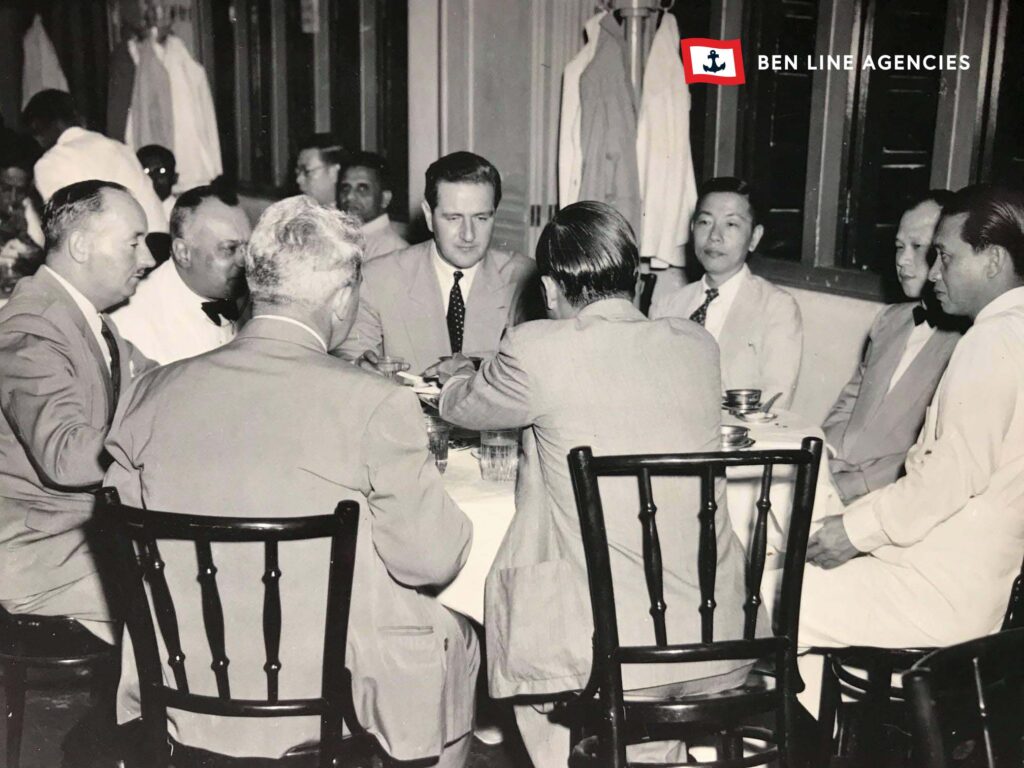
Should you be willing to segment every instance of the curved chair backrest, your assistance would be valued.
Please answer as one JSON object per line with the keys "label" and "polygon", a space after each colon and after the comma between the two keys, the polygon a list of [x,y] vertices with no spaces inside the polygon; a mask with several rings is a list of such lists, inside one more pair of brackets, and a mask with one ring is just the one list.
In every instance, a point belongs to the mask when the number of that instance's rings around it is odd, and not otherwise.
{"label": "curved chair backrest", "polygon": [[[97,495],[97,521],[104,533],[104,548],[117,593],[115,597],[131,636],[139,677],[143,725],[151,765],[167,765],[167,707],[208,715],[242,717],[315,716],[321,717],[321,766],[329,765],[340,741],[343,720],[352,733],[361,733],[352,705],[351,677],[344,663],[360,507],[356,501],[340,501],[333,515],[271,518],[214,517],[153,511],[122,505],[116,490],[107,487]],[[279,656],[282,622],[278,546],[281,542],[330,538],[331,544],[321,695],[315,698],[281,699],[278,691],[281,666]],[[211,545],[215,542],[247,542],[264,548],[262,629],[265,652],[266,697],[257,700],[232,698],[225,642],[224,616]],[[203,622],[213,662],[217,696],[191,693],[174,599],[169,589],[158,544],[162,540],[193,541],[197,560]],[[173,688],[163,681],[154,616],[174,680]]]}

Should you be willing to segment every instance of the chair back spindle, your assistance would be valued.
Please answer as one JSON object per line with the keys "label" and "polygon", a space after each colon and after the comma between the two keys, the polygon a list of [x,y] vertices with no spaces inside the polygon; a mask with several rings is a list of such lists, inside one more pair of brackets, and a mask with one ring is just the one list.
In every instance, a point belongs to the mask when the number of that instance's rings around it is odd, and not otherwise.
{"label": "chair back spindle", "polygon": [[656,518],[657,507],[654,503],[650,473],[642,469],[638,476],[639,493],[641,504],[639,516],[642,528],[642,546],[645,574],[650,602],[650,614],[654,624],[656,645],[663,646],[667,644],[667,634],[665,620],[666,604],[664,598],[662,556]]}

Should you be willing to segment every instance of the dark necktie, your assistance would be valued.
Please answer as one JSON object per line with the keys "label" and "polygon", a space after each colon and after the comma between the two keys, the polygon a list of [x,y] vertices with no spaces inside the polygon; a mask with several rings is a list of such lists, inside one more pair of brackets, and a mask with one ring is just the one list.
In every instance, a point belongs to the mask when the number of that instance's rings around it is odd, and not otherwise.
{"label": "dark necktie", "polygon": [[918,326],[924,322],[927,322],[930,327],[935,327],[936,323],[932,314],[923,306],[919,304],[913,308],[913,318],[915,326]]}
{"label": "dark necktie", "polygon": [[703,303],[691,314],[689,319],[704,327],[709,306],[714,299],[718,297],[720,291],[716,288],[709,288],[705,290],[706,297]]}
{"label": "dark necktie", "polygon": [[218,300],[208,301],[201,303],[201,309],[208,317],[213,322],[218,326],[222,325],[222,318],[232,322],[237,321],[240,315],[240,310],[235,300],[231,299],[220,299]]}
{"label": "dark necktie", "polygon": [[108,417],[108,423],[112,420],[119,398],[121,386],[120,354],[114,337],[107,323],[106,319],[101,316],[101,334],[108,348],[110,356],[110,375],[112,391],[111,408]]}
{"label": "dark necktie", "polygon": [[450,292],[447,316],[447,323],[452,354],[462,352],[465,315],[465,306],[459,282],[463,276],[463,272],[456,270],[454,274],[454,281]]}

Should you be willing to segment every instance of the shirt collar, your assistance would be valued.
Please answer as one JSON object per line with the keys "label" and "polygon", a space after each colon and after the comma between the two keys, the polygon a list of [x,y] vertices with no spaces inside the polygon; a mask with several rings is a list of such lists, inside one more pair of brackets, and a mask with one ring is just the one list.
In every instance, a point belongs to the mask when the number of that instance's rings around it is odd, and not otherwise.
{"label": "shirt collar", "polygon": [[385,212],[374,219],[363,224],[361,229],[364,234],[369,235],[378,233],[388,228],[390,224],[389,215]]}
{"label": "shirt collar", "polygon": [[1004,311],[1017,307],[1024,306],[1024,285],[1005,292],[988,303],[977,315],[974,322],[977,323],[984,319]]}
{"label": "shirt collar", "polygon": [[324,353],[328,353],[328,347],[326,342],[319,333],[307,324],[293,318],[279,315],[266,314],[254,315],[253,320],[260,319],[284,322],[301,328],[309,334],[314,337]]}
{"label": "shirt collar", "polygon": [[90,326],[95,330],[99,331],[102,324],[100,313],[88,298],[83,295],[76,287],[50,267],[44,264],[40,269],[45,270],[65,289],[72,299],[82,312]]}
{"label": "shirt collar", "polygon": [[435,241],[431,241],[431,252],[434,265],[439,281],[444,289],[448,289],[454,281],[454,274],[457,270],[462,272],[463,276],[460,281],[460,288],[464,296],[468,296],[469,287],[481,263],[480,261],[468,268],[458,268],[450,264],[441,257],[437,249]]}
{"label": "shirt collar", "polygon": [[[719,298],[727,298],[731,299],[739,290],[742,285],[751,274],[747,264],[743,264],[740,270],[718,287],[718,294]],[[703,299],[703,293],[712,288],[705,275],[701,280],[702,286],[702,301]]]}
{"label": "shirt collar", "polygon": [[87,132],[84,128],[77,126],[71,126],[61,133],[56,143],[59,145],[72,141],[79,136]]}

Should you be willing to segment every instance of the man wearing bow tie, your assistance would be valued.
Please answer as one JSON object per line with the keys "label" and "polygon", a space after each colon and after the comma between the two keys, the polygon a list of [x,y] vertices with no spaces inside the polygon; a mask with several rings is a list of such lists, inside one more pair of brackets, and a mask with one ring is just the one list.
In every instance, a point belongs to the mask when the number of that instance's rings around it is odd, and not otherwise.
{"label": "man wearing bow tie", "polygon": [[0,310],[0,586],[0,605],[10,613],[71,616],[107,642],[114,643],[113,627],[88,541],[87,529],[94,503],[92,490],[98,488],[109,460],[102,446],[119,399],[131,380],[153,365],[123,340],[103,311],[130,296],[154,261],[145,243],[147,229],[144,211],[124,186],[92,179],[56,190],[43,212],[47,263],[33,276],[20,280],[10,301]]}
{"label": "man wearing bow tie", "polygon": [[251,226],[235,195],[215,184],[195,188],[184,193],[178,198],[171,216],[172,258],[153,271],[142,284],[130,303],[112,314],[120,331],[148,357],[162,365],[216,349],[234,338],[239,322],[239,305],[245,290],[244,269],[244,251],[251,232]]}
{"label": "man wearing bow tie", "polygon": [[926,287],[929,268],[928,255],[943,203],[953,194],[943,190],[933,190],[904,212],[896,236],[896,272],[905,296],[916,301],[888,305],[877,317],[869,333],[869,345],[861,363],[822,424],[830,450],[830,469],[844,504],[897,480],[901,473],[908,450],[913,445],[924,421],[925,413],[960,335]]}

